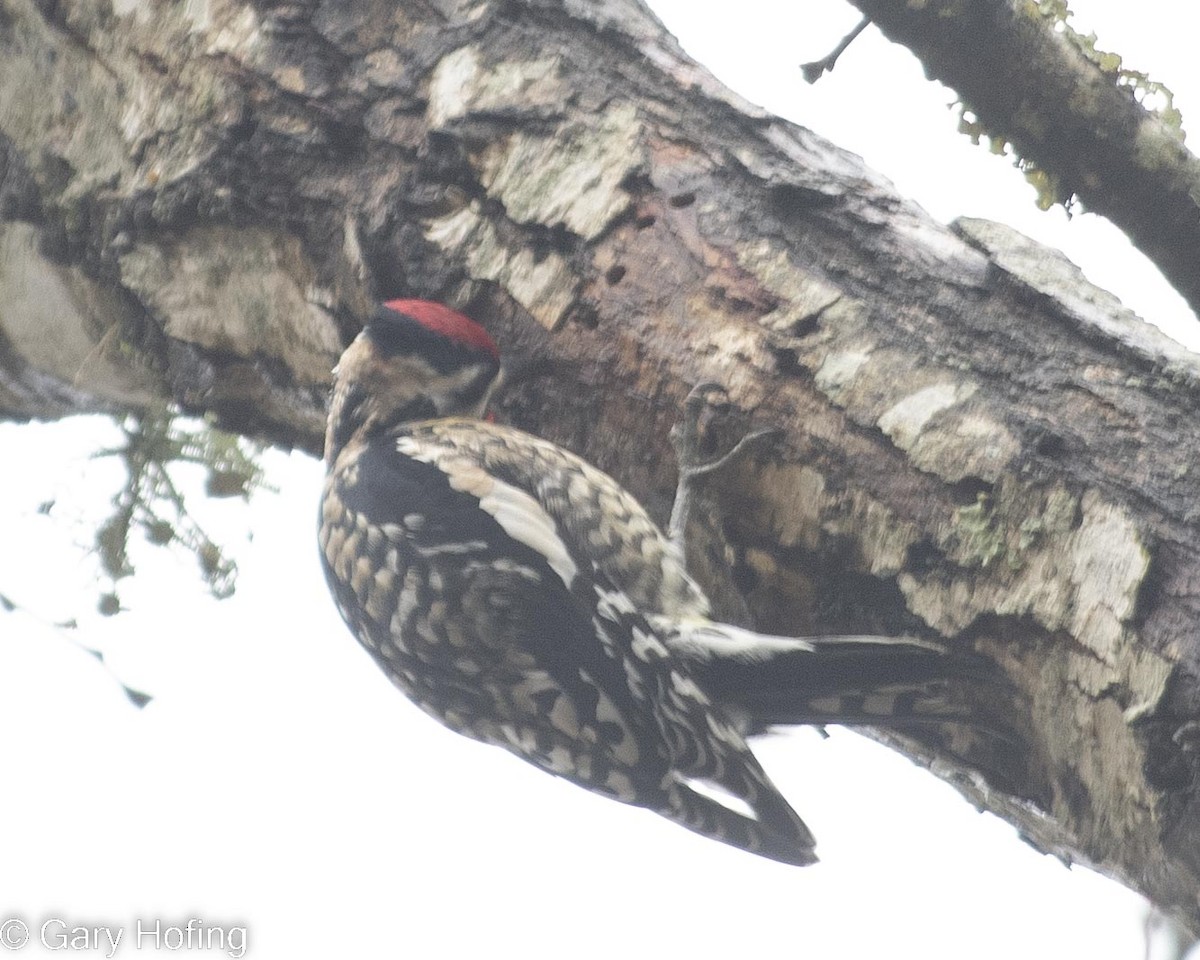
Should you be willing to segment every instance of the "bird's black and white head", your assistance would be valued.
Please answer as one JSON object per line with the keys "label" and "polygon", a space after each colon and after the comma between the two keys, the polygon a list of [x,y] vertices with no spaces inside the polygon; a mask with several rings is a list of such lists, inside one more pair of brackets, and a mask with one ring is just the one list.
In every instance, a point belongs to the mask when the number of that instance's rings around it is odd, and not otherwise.
{"label": "bird's black and white head", "polygon": [[385,431],[407,422],[453,416],[483,417],[491,394],[500,381],[499,349],[488,333],[468,317],[444,305],[425,300],[393,300],[381,305],[343,354],[334,372],[334,386],[325,443],[326,460],[331,464],[350,439]]}

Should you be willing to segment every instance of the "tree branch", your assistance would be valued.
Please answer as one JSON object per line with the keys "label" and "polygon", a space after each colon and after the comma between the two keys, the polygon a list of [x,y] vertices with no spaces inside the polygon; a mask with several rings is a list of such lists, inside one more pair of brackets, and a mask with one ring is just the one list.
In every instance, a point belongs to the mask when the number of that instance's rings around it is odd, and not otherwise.
{"label": "tree branch", "polygon": [[1055,18],[1039,13],[1037,4],[1024,0],[934,0],[922,4],[894,0],[851,0],[888,38],[909,48],[921,60],[928,76],[953,88],[989,135],[1009,141],[1022,161],[1031,162],[1052,181],[1051,199],[1065,201],[1077,196],[1089,209],[1110,219],[1150,258],[1200,317],[1200,265],[1194,252],[1200,248],[1200,161],[1185,147],[1181,130],[1146,108],[1135,97],[1135,86],[1122,82],[1119,56],[1098,56],[1072,29],[1055,30]]}
{"label": "tree branch", "polygon": [[[161,5],[120,16],[89,0],[45,4],[0,0],[0,135],[6,148],[0,195],[10,197],[0,242],[20,254],[0,271],[0,406],[16,417],[168,399],[243,431],[317,449],[328,370],[374,299],[409,295],[450,301],[491,328],[520,372],[502,411],[513,421],[574,449],[617,476],[663,521],[676,479],[667,435],[692,384],[724,383],[732,406],[707,434],[723,450],[752,423],[784,430],[777,449],[740,460],[715,477],[690,536],[691,561],[726,611],[748,611],[763,628],[782,634],[917,635],[992,658],[1012,680],[996,707],[1028,744],[1023,777],[1007,794],[951,773],[965,793],[1017,823],[1032,843],[1114,874],[1200,929],[1200,763],[1179,734],[1200,712],[1200,551],[1195,534],[1200,488],[1200,365],[1086,282],[1068,262],[995,224],[938,225],[850,154],[742,102],[687,57],[636,0],[319,4],[249,2]],[[935,740],[908,739],[902,747],[945,772],[946,755]],[[67,346],[45,350],[51,331]]]}

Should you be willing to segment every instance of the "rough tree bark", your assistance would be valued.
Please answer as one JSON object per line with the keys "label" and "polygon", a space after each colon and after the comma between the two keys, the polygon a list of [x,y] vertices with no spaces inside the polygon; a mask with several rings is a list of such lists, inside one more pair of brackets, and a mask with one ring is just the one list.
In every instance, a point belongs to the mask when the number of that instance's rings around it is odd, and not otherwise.
{"label": "rough tree bark", "polygon": [[[967,795],[1016,822],[1034,844],[1117,876],[1200,930],[1200,797],[1195,730],[1200,708],[1200,648],[1192,631],[1200,598],[1200,558],[1194,545],[1200,440],[1200,364],[1087,283],[1067,261],[990,222],[935,223],[852,156],[737,99],[691,62],[637,0],[534,0],[160,3],[0,0],[0,409],[14,419],[170,402],[219,416],[228,427],[317,450],[328,369],[372,298],[394,295],[436,297],[463,307],[497,333],[519,373],[504,414],[611,470],[664,520],[675,475],[667,435],[689,385],[712,378],[729,386],[732,413],[713,424],[717,443],[752,423],[783,427],[780,444],[725,476],[711,501],[701,567],[725,600],[775,632],[917,632],[986,653],[1013,679],[1007,719],[1028,744],[1008,793],[959,777]],[[937,749],[910,741],[905,749],[936,763]]]}

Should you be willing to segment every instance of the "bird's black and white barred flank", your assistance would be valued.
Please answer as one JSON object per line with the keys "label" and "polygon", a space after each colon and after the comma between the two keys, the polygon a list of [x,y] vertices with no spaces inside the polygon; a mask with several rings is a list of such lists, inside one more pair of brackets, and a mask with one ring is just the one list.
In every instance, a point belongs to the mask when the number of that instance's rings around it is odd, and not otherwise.
{"label": "bird's black and white barred flank", "polygon": [[939,654],[913,642],[846,638],[813,641],[766,637],[710,620],[708,601],[684,569],[679,554],[636,501],[611,478],[565,450],[520,431],[481,420],[500,374],[499,352],[489,335],[471,320],[440,304],[402,299],[381,306],[338,363],[326,442],[328,473],[322,498],[319,539],[326,575],[344,620],[394,682],[422,708],[454,731],[506,748],[536,766],[614,799],[646,807],[704,835],[789,864],[813,863],[813,835],[766,776],[744,740],[748,722],[876,722],[894,713],[936,719],[939,700],[920,691],[938,676]]}

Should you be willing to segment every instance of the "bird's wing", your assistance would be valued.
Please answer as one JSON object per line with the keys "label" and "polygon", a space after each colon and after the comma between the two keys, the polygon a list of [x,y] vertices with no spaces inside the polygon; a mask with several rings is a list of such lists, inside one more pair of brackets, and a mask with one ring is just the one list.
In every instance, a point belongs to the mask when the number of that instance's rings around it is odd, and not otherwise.
{"label": "bird's wing", "polygon": [[674,616],[706,616],[709,602],[687,573],[681,558],[639,502],[607,474],[573,454],[549,442],[504,425],[449,419],[416,426],[411,435],[468,452],[489,474],[531,495],[554,523],[561,540],[575,553],[584,557],[600,576],[619,586],[638,609]]}

